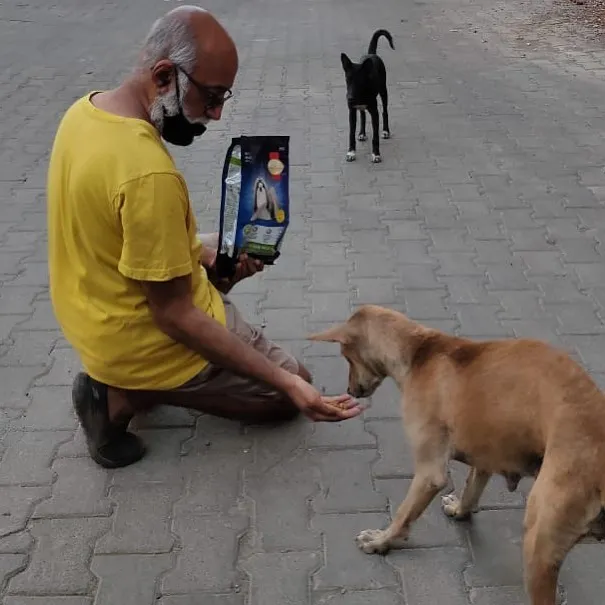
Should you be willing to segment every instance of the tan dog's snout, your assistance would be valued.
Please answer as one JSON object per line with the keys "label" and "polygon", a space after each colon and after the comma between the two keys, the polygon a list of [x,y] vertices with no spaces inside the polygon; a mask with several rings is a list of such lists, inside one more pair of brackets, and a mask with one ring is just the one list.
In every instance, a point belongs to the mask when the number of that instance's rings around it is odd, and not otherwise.
{"label": "tan dog's snout", "polygon": [[364,347],[359,347],[359,343],[354,348],[351,344],[352,339],[351,326],[347,323],[332,327],[325,331],[308,336],[308,340],[339,343],[341,346],[341,352],[348,364],[349,368],[347,393],[353,397],[358,398],[366,398],[371,396],[382,383],[384,376],[376,373],[364,363],[357,352]]}
{"label": "tan dog's snout", "polygon": [[368,384],[361,384],[351,379],[351,375],[349,372],[349,385],[347,391],[348,394],[357,399],[371,397],[379,386],[382,381],[373,381]]}
{"label": "tan dog's snout", "polygon": [[373,395],[376,390],[380,385],[384,377],[376,374],[364,366],[361,361],[347,358],[349,366],[349,374],[348,393],[355,398],[367,398]]}

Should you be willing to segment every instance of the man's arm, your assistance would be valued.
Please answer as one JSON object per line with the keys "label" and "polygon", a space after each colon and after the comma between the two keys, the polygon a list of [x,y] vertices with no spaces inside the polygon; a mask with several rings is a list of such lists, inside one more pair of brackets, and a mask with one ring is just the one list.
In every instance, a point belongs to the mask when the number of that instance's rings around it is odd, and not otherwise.
{"label": "man's arm", "polygon": [[279,367],[194,305],[191,294],[190,277],[178,277],[169,281],[161,282],[141,282],[155,321],[159,328],[174,340],[197,352],[210,361],[235,373],[247,375],[267,383],[290,398],[295,405],[306,415],[315,421],[339,421],[357,416],[363,409],[348,396],[330,397],[322,397],[318,391],[299,376]]}
{"label": "man's arm", "polygon": [[250,375],[263,381],[282,392],[286,392],[292,387],[293,377],[291,373],[274,364],[193,304],[190,277],[179,277],[166,282],[142,282],[143,289],[149,303],[155,322],[162,331],[174,340],[197,352],[202,356],[215,364],[240,374]]}

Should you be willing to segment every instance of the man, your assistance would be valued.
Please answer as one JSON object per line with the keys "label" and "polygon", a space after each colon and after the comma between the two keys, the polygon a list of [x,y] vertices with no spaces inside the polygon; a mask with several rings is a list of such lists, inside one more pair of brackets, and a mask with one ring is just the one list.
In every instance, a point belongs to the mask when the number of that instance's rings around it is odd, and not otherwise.
{"label": "man", "polygon": [[217,240],[200,240],[185,184],[161,138],[175,145],[188,146],[205,131],[207,122],[219,119],[238,70],[238,56],[232,39],[212,15],[198,7],[182,6],[155,22],[146,40],[137,69],[116,90],[90,93],[70,107],[60,124],[53,147],[48,176],[48,218],[50,291],[55,315],[67,339],[79,354],[86,372],[75,377],[72,396],[75,410],[85,432],[91,457],[107,469],[125,466],[139,460],[146,450],[138,438],[126,430],[133,415],[159,403],[185,407],[224,417],[255,422],[288,420],[301,411],[314,421],[337,421],[354,417],[362,410],[349,396],[323,397],[311,385],[309,372],[291,356],[246,323],[225,294],[238,281],[264,268],[243,255],[231,282],[217,280],[214,270]]}

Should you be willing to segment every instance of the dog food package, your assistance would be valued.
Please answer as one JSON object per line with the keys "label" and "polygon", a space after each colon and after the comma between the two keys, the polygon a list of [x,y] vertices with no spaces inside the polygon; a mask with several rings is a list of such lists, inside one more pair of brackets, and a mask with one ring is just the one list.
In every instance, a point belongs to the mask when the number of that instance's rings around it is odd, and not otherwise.
{"label": "dog food package", "polygon": [[271,266],[279,256],[282,242],[289,223],[289,136],[242,136],[233,139],[227,152],[223,169],[220,216],[219,243],[216,266],[219,277],[232,277],[239,254],[245,253]]}

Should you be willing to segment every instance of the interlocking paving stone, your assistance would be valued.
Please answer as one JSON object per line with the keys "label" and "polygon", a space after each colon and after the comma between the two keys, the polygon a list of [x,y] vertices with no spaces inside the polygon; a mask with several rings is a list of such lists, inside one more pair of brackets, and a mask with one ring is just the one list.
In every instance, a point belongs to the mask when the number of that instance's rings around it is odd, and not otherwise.
{"label": "interlocking paving stone", "polygon": [[107,529],[108,520],[104,518],[73,518],[69,519],[48,519],[32,521],[31,533],[36,542],[27,569],[10,580],[8,587],[8,594],[35,595],[87,595],[93,586],[93,577],[88,564],[93,541]]}
{"label": "interlocking paving stone", "polygon": [[112,605],[118,602],[125,605],[153,605],[157,600],[158,591],[157,586],[157,581],[160,575],[170,569],[172,565],[172,558],[170,554],[143,555],[139,554],[121,554],[94,556],[91,563],[91,570],[99,579],[99,585],[95,600],[95,605]]}
{"label": "interlocking paving stone", "polygon": [[55,460],[52,469],[57,478],[52,487],[52,497],[38,504],[33,512],[33,518],[52,518],[68,516],[92,517],[101,516],[108,516],[112,513],[111,503],[106,497],[107,473],[88,458],[65,458]]}
{"label": "interlocking paving stone", "polygon": [[237,557],[238,540],[248,526],[248,519],[242,516],[201,515],[197,513],[183,513],[175,516],[172,529],[180,538],[182,545],[176,556],[176,566],[163,577],[161,591],[167,594],[180,594],[204,590],[210,592],[225,592],[231,589],[241,575],[232,566]]}
{"label": "interlocking paving stone", "polygon": [[359,532],[369,528],[380,528],[386,525],[386,516],[374,513],[359,513],[346,515],[323,515],[315,517],[312,522],[313,527],[321,530],[325,534],[326,552],[326,558],[325,565],[315,574],[314,579],[315,588],[321,590],[335,589],[358,590],[366,590],[398,585],[398,579],[394,569],[389,566],[381,557],[366,555],[355,545],[354,538]]}
{"label": "interlocking paving stone", "polygon": [[112,529],[97,541],[94,554],[166,553],[172,550],[175,540],[170,527],[173,505],[181,489],[173,485],[147,483],[128,486],[112,487],[107,498],[115,504]]}
{"label": "interlocking paving stone", "polygon": [[321,555],[316,552],[294,552],[290,553],[257,553],[241,562],[241,567],[250,576],[250,605],[264,605],[268,603],[296,603],[302,594],[306,593],[311,573],[317,569],[321,562]]}

